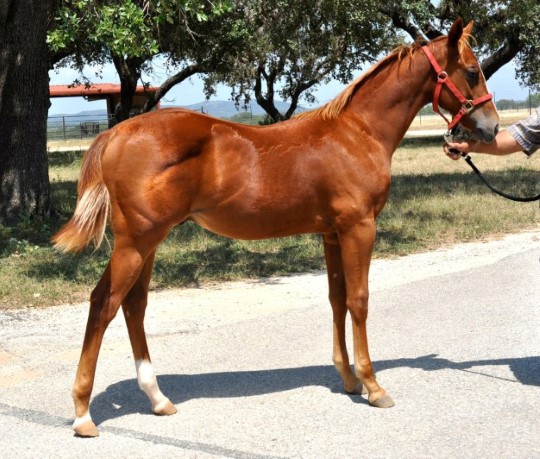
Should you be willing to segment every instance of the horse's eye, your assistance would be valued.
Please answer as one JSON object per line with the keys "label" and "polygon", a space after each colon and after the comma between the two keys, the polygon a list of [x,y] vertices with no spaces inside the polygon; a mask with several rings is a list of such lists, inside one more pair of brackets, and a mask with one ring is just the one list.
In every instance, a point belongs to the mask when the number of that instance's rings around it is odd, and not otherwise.
{"label": "horse's eye", "polygon": [[475,85],[478,83],[479,77],[479,71],[476,69],[472,68],[466,70],[466,77],[470,85]]}

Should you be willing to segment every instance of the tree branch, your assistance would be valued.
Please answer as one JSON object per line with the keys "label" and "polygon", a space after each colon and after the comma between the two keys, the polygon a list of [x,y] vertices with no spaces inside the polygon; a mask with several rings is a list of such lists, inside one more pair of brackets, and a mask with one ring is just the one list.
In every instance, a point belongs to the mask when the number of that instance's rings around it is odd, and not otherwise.
{"label": "tree branch", "polygon": [[411,36],[413,40],[417,40],[419,38],[425,39],[427,37],[424,33],[417,25],[410,21],[402,11],[400,11],[396,8],[392,8],[390,5],[380,4],[378,8],[379,12],[386,15],[391,19],[394,26],[401,29],[406,32]]}
{"label": "tree branch", "polygon": [[163,82],[155,93],[150,93],[147,98],[144,105],[141,110],[141,114],[147,112],[153,109],[168,92],[171,88],[197,73],[204,73],[207,71],[202,64],[192,64],[187,66],[180,71],[170,77]]}
{"label": "tree branch", "polygon": [[488,57],[481,63],[482,70],[486,79],[488,79],[498,70],[503,66],[511,61],[519,52],[522,46],[518,37],[510,36],[507,42]]}

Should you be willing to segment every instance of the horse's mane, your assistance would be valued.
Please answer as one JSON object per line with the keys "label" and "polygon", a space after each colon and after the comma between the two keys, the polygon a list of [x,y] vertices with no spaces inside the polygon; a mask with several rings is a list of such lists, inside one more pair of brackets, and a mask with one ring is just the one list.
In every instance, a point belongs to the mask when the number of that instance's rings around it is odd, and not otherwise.
{"label": "horse's mane", "polygon": [[[313,110],[303,112],[295,116],[295,119],[302,119],[319,117],[325,120],[330,120],[335,118],[344,111],[354,94],[372,75],[376,74],[388,66],[395,61],[400,62],[410,59],[413,54],[428,42],[421,40],[409,45],[401,45],[394,49],[384,58],[358,77],[335,98],[326,104]],[[459,46],[459,52],[462,53],[464,47],[469,46],[469,39],[472,37],[468,34],[464,33],[460,39]],[[447,37],[441,36],[431,41],[434,42],[439,41]]]}

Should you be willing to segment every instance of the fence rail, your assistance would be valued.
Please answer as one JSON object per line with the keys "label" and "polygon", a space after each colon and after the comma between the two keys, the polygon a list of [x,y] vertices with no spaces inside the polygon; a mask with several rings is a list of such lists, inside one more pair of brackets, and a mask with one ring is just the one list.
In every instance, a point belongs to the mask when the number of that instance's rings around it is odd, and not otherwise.
{"label": "fence rail", "polygon": [[48,141],[56,141],[79,140],[96,137],[99,133],[109,128],[109,118],[105,115],[97,115],[93,116],[89,115],[82,116],[80,115],[66,115],[64,116],[50,116],[47,121],[47,137]]}

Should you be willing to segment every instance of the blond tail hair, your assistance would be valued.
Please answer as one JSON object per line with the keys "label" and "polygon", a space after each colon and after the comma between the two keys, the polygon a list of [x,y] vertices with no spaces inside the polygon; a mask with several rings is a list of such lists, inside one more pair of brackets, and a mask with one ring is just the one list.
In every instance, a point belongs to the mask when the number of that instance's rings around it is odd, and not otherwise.
{"label": "blond tail hair", "polygon": [[105,149],[111,137],[112,131],[106,131],[98,136],[84,156],[78,186],[78,199],[74,214],[70,220],[53,236],[52,241],[56,249],[65,252],[79,252],[92,242],[99,247],[103,239],[106,227],[110,214],[110,196],[103,180],[101,160]]}

